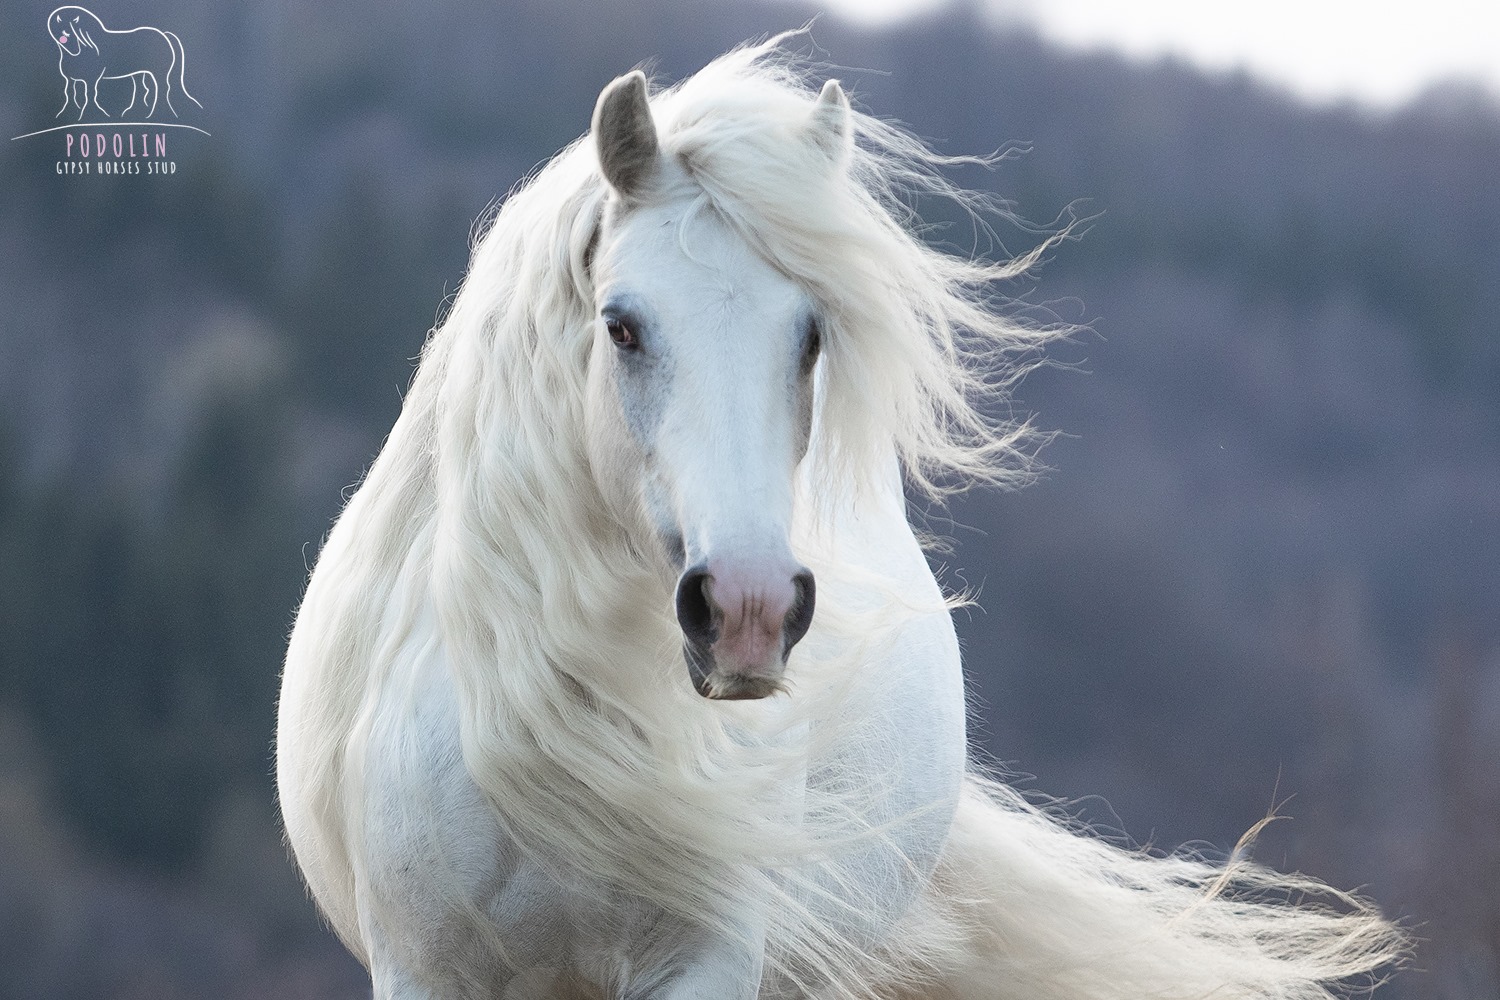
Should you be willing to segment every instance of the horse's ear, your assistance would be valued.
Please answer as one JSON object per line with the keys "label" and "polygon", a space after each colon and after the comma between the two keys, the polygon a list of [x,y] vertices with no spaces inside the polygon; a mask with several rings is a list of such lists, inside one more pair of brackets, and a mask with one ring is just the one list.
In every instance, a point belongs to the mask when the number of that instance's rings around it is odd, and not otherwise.
{"label": "horse's ear", "polygon": [[808,134],[816,146],[820,149],[840,168],[847,166],[853,151],[853,117],[849,100],[838,80],[830,79],[824,85],[814,104],[808,123]]}
{"label": "horse's ear", "polygon": [[648,184],[657,167],[659,156],[657,133],[648,102],[646,77],[638,70],[617,78],[604,88],[598,99],[593,117],[592,130],[601,171],[607,182],[619,193],[626,196],[637,196]]}

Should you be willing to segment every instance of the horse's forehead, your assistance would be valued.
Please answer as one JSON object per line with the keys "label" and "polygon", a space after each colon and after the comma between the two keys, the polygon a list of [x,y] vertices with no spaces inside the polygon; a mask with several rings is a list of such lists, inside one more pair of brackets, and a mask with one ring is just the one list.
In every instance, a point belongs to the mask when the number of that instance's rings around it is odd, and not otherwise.
{"label": "horse's forehead", "polygon": [[764,299],[767,304],[779,300],[790,300],[799,295],[794,284],[766,261],[747,240],[717,214],[689,201],[637,207],[620,219],[613,232],[608,253],[608,278],[647,291],[658,289],[678,295],[700,296],[711,289],[729,298]]}

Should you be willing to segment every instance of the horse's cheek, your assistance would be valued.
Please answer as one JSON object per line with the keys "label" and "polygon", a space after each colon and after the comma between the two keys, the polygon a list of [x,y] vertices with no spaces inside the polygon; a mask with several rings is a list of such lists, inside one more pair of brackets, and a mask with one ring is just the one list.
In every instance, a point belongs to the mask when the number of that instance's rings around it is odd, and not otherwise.
{"label": "horse's cheek", "polygon": [[638,470],[644,459],[643,450],[631,431],[618,381],[608,370],[610,366],[606,363],[591,365],[586,400],[586,422],[588,426],[588,456],[594,481],[608,504],[621,516],[632,503],[632,470]]}

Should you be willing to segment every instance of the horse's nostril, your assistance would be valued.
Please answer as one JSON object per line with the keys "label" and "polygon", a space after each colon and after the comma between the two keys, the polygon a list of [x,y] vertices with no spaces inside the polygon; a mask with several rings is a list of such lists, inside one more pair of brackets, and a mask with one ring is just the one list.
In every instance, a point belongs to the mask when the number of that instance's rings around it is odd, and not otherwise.
{"label": "horse's nostril", "polygon": [[804,569],[793,578],[796,597],[791,609],[786,614],[783,627],[783,660],[791,650],[805,635],[809,628],[813,618],[815,606],[815,581],[811,571]]}
{"label": "horse's nostril", "polygon": [[707,585],[711,578],[704,567],[700,565],[685,571],[680,578],[676,593],[676,613],[685,638],[706,648],[717,639],[717,626],[713,607],[707,592]]}

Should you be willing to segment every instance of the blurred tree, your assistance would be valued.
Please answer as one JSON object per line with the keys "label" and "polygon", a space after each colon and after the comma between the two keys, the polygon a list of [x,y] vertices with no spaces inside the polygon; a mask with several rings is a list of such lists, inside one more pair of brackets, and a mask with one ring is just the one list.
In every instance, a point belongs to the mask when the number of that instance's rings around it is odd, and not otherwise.
{"label": "blurred tree", "polygon": [[[53,765],[57,803],[92,842],[119,857],[179,866],[196,848],[207,811],[224,788],[252,782],[269,795],[269,749],[277,676],[286,630],[303,576],[285,477],[290,415],[284,383],[277,379],[259,385],[219,387],[198,419],[178,466],[165,524],[149,529],[137,510],[86,497],[79,484],[63,482],[30,496],[3,495],[0,548],[7,570],[3,577],[4,669],[0,671],[0,695],[24,704]],[[108,485],[96,483],[89,494],[109,496]]]}

